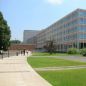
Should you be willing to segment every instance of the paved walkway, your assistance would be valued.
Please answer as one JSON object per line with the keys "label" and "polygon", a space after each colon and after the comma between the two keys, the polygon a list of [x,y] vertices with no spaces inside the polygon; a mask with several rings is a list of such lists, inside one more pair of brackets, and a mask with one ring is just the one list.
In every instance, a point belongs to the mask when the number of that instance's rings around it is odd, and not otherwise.
{"label": "paved walkway", "polygon": [[33,68],[37,71],[51,71],[60,70],[64,70],[77,69],[86,68],[86,65],[80,65],[82,66],[78,65],[80,66],[67,66],[55,67],[49,67],[37,68]]}
{"label": "paved walkway", "polygon": [[82,62],[86,62],[86,57],[80,56],[58,56],[54,58],[57,58],[69,60],[78,61]]}
{"label": "paved walkway", "polygon": [[45,80],[41,77],[32,69],[30,65],[27,64],[25,56],[12,56],[10,58],[6,58],[2,59],[4,60],[0,59],[0,86],[53,86],[51,85]]}

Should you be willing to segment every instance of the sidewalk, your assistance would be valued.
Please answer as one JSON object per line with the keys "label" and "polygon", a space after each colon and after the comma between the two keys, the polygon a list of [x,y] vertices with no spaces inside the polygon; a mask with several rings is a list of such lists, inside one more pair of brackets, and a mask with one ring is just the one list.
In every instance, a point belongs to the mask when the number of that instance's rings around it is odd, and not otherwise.
{"label": "sidewalk", "polygon": [[67,66],[55,67],[47,67],[37,68],[33,68],[37,71],[51,71],[64,70],[68,70],[81,69],[86,68],[86,65],[78,65],[76,66]]}
{"label": "sidewalk", "polygon": [[6,58],[2,59],[4,60],[0,59],[0,86],[53,86],[51,85],[45,80],[41,77],[32,69],[30,65],[29,66],[26,60],[27,58],[24,56],[11,56],[10,58]]}

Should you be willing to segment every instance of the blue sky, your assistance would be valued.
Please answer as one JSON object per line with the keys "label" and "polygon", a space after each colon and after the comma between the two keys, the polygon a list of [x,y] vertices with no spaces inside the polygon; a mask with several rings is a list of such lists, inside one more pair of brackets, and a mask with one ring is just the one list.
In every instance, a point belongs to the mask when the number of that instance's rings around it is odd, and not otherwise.
{"label": "blue sky", "polygon": [[26,30],[39,30],[43,29],[47,27],[53,23],[66,15],[72,11],[78,8],[86,9],[86,0],[0,0],[0,12],[1,10],[3,14],[5,19],[7,20],[10,27],[12,34],[12,38],[10,39],[15,39],[15,38],[19,40],[23,40],[23,31]]}

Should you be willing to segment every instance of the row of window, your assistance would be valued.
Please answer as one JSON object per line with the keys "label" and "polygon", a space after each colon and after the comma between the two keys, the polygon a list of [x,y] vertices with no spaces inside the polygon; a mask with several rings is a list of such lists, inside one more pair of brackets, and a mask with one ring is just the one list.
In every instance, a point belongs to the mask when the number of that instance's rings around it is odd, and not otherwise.
{"label": "row of window", "polygon": [[86,26],[79,26],[78,29],[80,31],[86,31]]}
{"label": "row of window", "polygon": [[86,12],[79,12],[79,16],[84,16],[85,17],[86,16]]}
{"label": "row of window", "polygon": [[79,14],[77,12],[73,12],[73,13],[67,16],[59,21],[58,24],[61,24],[70,20],[79,16],[76,16]]}
{"label": "row of window", "polygon": [[86,39],[86,34],[80,34],[78,35],[79,39]]}
{"label": "row of window", "polygon": [[80,18],[79,20],[79,24],[86,24],[86,18]]}
{"label": "row of window", "polygon": [[[56,31],[58,32],[62,30],[60,29],[69,28],[75,25],[80,24],[86,24],[86,19],[81,18],[80,20],[79,18],[79,21],[76,20],[72,22],[70,22],[59,27],[55,27],[53,30],[53,32],[57,32]],[[69,29],[67,33],[72,32],[77,30],[77,27],[74,28],[70,30]],[[85,27],[80,27],[83,28]],[[52,32],[52,31],[51,30],[51,32]]]}

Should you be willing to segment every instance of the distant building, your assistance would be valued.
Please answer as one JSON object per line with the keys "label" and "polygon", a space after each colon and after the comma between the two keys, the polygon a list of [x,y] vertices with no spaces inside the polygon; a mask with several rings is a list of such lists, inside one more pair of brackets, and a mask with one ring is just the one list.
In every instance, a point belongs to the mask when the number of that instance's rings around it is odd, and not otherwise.
{"label": "distant building", "polygon": [[32,37],[27,40],[28,45],[29,44],[37,44],[37,37],[35,36]]}
{"label": "distant building", "polygon": [[40,31],[34,30],[24,30],[23,37],[23,43],[26,44],[34,44],[36,41],[35,37],[38,33]]}

